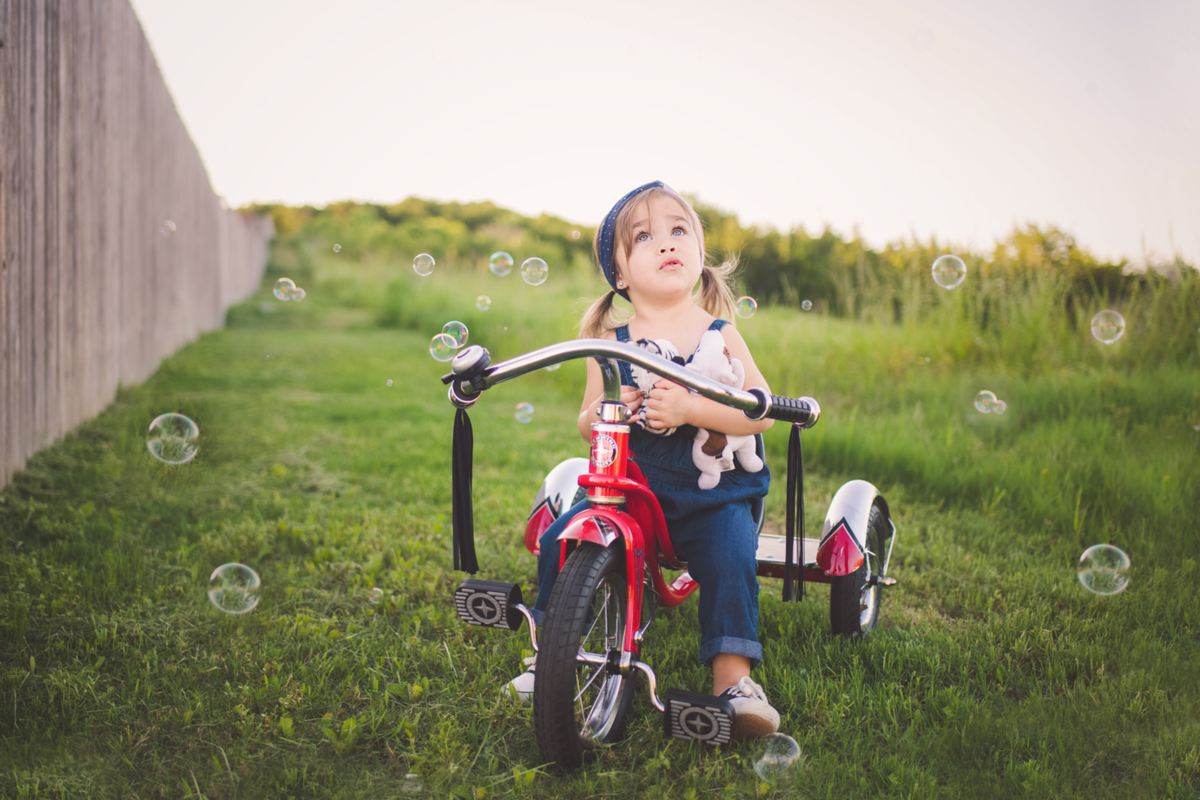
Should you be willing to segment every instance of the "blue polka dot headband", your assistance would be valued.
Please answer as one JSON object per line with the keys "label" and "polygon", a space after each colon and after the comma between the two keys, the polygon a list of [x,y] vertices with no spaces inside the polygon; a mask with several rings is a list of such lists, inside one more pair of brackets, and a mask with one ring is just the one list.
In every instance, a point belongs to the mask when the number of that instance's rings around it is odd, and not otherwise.
{"label": "blue polka dot headband", "polygon": [[614,262],[614,245],[615,223],[621,211],[629,201],[641,193],[651,188],[666,187],[662,181],[653,181],[631,191],[619,200],[604,219],[598,239],[597,253],[601,268],[606,279],[614,291],[625,299],[630,300],[626,290],[618,288],[617,281],[616,266]]}

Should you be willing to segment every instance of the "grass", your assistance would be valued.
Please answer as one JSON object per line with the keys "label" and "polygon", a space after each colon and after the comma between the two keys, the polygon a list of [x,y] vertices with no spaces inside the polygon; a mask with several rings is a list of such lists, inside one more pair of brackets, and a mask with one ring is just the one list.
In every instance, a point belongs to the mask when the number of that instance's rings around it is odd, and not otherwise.
{"label": "grass", "polygon": [[[820,398],[825,418],[805,439],[810,535],[837,485],[861,475],[881,486],[901,526],[879,629],[862,643],[832,639],[824,586],[797,607],[780,603],[778,581],[763,581],[760,633],[767,653],[760,677],[806,757],[789,792],[761,786],[751,768],[760,748],[750,743],[715,751],[663,737],[660,719],[643,696],[635,702],[630,735],[580,774],[558,777],[540,763],[528,710],[502,699],[498,688],[518,670],[528,639],[458,623],[451,608],[449,443],[452,413],[426,345],[446,319],[458,318],[500,359],[571,335],[577,300],[600,290],[594,278],[559,279],[537,288],[483,274],[442,274],[419,281],[405,265],[359,264],[280,249],[275,262],[309,292],[305,304],[277,303],[264,291],[229,314],[230,325],[180,350],[144,385],[125,388],[105,413],[33,459],[0,496],[0,797],[627,797],[1197,797],[1200,793],[1200,622],[1190,590],[1197,580],[1194,510],[1200,497],[1200,377],[1180,366],[1136,363],[1134,334],[1108,349],[1087,342],[1055,369],[997,356],[994,342],[930,325],[879,327],[767,308],[739,325],[776,391]],[[584,447],[573,431],[583,366],[569,365],[495,388],[473,409],[477,537],[484,578],[520,581],[532,597],[536,568],[519,541],[540,476]],[[697,611],[692,602],[663,614],[650,629],[646,651],[665,686],[706,689],[707,670],[695,662]],[[1115,541],[1134,559],[1130,589],[1110,599],[1086,594],[1072,567],[1084,545]],[[193,463],[172,469],[152,460],[143,443],[148,420],[168,409],[187,414],[202,428],[201,451]],[[222,616],[204,595],[211,569],[240,559],[263,576],[262,601],[248,616]],[[977,413],[971,399],[985,387],[1009,402],[1004,417]],[[785,431],[778,425],[767,438],[770,465],[781,477]],[[538,409],[528,426],[511,417],[518,401]],[[782,517],[782,490],[768,503],[769,525]],[[486,313],[473,306],[483,292],[494,301]]]}

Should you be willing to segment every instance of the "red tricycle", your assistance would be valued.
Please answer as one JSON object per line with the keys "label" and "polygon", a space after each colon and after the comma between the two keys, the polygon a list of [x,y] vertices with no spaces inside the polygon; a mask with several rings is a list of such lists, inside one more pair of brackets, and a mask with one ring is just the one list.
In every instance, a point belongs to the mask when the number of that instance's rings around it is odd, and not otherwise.
{"label": "red tricycle", "polygon": [[[458,353],[443,380],[458,411],[455,423],[453,477],[454,568],[477,573],[471,512],[471,431],[466,412],[490,386],[575,358],[596,358],[605,387],[599,421],[592,424],[591,458],[568,459],[550,471],[537,495],[525,531],[525,546],[536,555],[539,537],[556,518],[585,496],[591,507],[575,516],[560,535],[560,571],[540,632],[516,584],[467,578],[454,593],[457,612],[466,623],[516,631],[525,620],[538,663],[532,706],[537,739],[544,758],[564,770],[576,769],[597,746],[620,739],[639,673],[645,678],[651,703],[663,714],[666,734],[720,746],[731,739],[733,712],[724,699],[674,688],[660,696],[655,672],[641,657],[642,643],[659,605],[677,606],[699,587],[673,550],[659,503],[629,452],[630,413],[621,400],[617,359],[640,366],[708,398],[743,411],[751,419],[771,418],[791,424],[787,478],[787,518],[784,535],[762,534],[762,503],[758,507],[758,576],[782,578],[784,601],[801,599],[805,581],[830,583],[830,624],[835,635],[864,636],[877,624],[883,588],[896,582],[886,575],[896,530],[886,501],[871,484],[857,479],[844,484],[833,497],[819,539],[803,539],[803,492],[800,430],[816,425],[821,410],[814,399],[775,396],[758,389],[735,390],[631,344],[599,339],[586,339],[552,345],[492,366],[487,350],[475,344]],[[664,569],[681,571],[671,580]]]}

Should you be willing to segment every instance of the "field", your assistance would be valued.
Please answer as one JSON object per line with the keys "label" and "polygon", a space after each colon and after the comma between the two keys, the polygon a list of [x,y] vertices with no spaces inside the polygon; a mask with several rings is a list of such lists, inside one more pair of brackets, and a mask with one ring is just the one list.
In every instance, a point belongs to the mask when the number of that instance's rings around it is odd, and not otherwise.
{"label": "field", "polygon": [[[860,476],[877,484],[896,512],[899,534],[879,628],[862,643],[830,637],[827,588],[815,587],[801,606],[784,606],[778,581],[763,581],[760,634],[767,655],[758,676],[805,756],[790,788],[760,784],[752,768],[762,747],[748,742],[717,751],[667,738],[644,692],[635,701],[630,735],[580,773],[560,777],[540,762],[528,711],[500,694],[530,646],[524,636],[465,626],[453,614],[449,527],[451,408],[427,343],[447,319],[460,319],[497,360],[572,336],[582,300],[600,293],[597,278],[569,269],[538,288],[470,268],[418,278],[406,264],[320,255],[284,243],[258,296],[229,311],[228,326],[182,349],[143,385],[124,388],[109,409],[65,440],[39,453],[0,496],[0,797],[613,797],[1200,798],[1200,616],[1190,592],[1200,578],[1195,510],[1200,502],[1200,384],[1195,276],[1146,300],[1122,340],[1108,348],[1042,310],[1039,293],[1005,306],[1006,324],[980,331],[966,291],[934,295],[923,315],[873,324],[769,305],[738,325],[776,393],[818,397],[825,415],[805,438],[807,534],[816,535],[829,497],[843,481]],[[496,387],[472,411],[480,578],[518,581],[532,598],[536,565],[520,542],[528,507],[546,470],[585,449],[574,428],[584,373],[579,363]],[[697,625],[693,601],[652,624],[645,649],[664,686],[706,690],[709,670],[696,663]],[[165,410],[185,413],[201,427],[201,450],[192,464],[168,468],[146,452],[145,426]],[[1117,544],[1133,559],[1129,589],[1111,598],[1089,594],[1075,577],[1079,553],[1099,541]],[[260,605],[245,616],[222,615],[205,596],[212,568],[233,560],[253,566],[263,580]],[[768,500],[768,526],[781,525],[786,430],[779,424],[766,437],[777,489]],[[286,273],[308,291],[303,304],[277,302],[269,284]],[[1008,403],[1004,416],[976,412],[972,399],[986,388]],[[1172,297],[1184,304],[1185,329],[1161,325]],[[527,426],[512,418],[520,401],[537,409]]]}

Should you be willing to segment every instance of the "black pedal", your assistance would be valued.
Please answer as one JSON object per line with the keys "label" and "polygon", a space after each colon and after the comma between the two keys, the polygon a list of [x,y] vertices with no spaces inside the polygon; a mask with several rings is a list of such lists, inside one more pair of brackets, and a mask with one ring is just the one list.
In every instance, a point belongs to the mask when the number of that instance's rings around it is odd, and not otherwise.
{"label": "black pedal", "polygon": [[461,619],[470,624],[480,626],[518,630],[525,617],[514,607],[522,602],[522,594],[518,584],[474,579],[467,579],[455,590],[454,597],[457,612]]}
{"label": "black pedal", "polygon": [[714,746],[727,744],[732,738],[734,713],[728,700],[710,695],[670,688],[665,695],[664,732],[674,738],[695,740]]}

